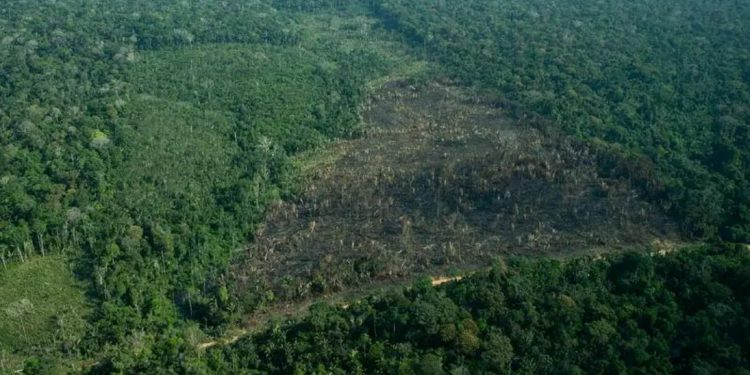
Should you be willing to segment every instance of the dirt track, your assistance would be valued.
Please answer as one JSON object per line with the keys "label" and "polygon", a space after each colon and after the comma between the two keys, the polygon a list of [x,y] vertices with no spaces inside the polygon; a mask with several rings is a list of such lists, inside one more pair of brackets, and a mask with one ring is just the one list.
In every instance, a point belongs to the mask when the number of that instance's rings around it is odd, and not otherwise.
{"label": "dirt track", "polygon": [[[218,339],[214,339],[200,343],[196,347],[200,350],[204,350],[221,345],[229,345],[254,332],[254,328],[259,325],[245,329],[241,329],[234,332],[226,337]],[[432,278],[431,284],[434,286],[438,286],[452,282],[459,281],[465,277],[463,276],[440,276]],[[302,312],[313,302],[307,301],[298,306],[296,313]],[[347,303],[340,305],[344,308],[348,308],[349,304]],[[289,314],[288,309],[285,313]],[[283,313],[281,310],[279,313]]]}

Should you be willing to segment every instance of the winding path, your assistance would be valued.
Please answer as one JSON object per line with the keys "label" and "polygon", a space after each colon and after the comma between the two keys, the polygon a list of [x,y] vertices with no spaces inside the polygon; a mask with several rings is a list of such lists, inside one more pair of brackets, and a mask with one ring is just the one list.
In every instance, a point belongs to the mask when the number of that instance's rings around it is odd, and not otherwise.
{"label": "winding path", "polygon": [[[222,345],[231,345],[240,339],[253,333],[256,330],[250,329],[240,329],[225,337],[199,343],[196,347],[199,350],[203,350]],[[453,282],[462,280],[465,276],[440,276],[436,277],[433,277],[431,283],[433,286],[437,286]],[[313,303],[310,301],[306,301],[300,304],[300,307],[306,307]],[[313,302],[323,301],[332,298],[329,296]],[[350,304],[344,304],[340,306],[347,309]]]}

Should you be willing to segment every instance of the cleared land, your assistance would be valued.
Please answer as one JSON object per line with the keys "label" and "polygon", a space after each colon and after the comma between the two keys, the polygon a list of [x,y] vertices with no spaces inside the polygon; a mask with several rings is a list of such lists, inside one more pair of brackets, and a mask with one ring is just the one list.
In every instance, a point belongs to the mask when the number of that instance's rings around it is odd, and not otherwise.
{"label": "cleared land", "polygon": [[[0,372],[10,371],[19,368],[24,358],[44,350],[41,348],[60,347],[63,354],[74,355],[85,330],[85,318],[91,307],[86,303],[84,291],[74,277],[66,258],[62,256],[32,257],[25,262],[8,265],[7,270],[0,271]],[[64,366],[65,358],[61,357],[56,366]]]}
{"label": "cleared land", "polygon": [[674,225],[657,208],[642,200],[627,181],[599,177],[594,156],[584,146],[553,134],[542,134],[527,120],[510,117],[503,103],[484,100],[448,83],[432,83],[417,87],[399,81],[388,83],[374,93],[362,109],[366,132],[363,138],[341,142],[301,164],[308,179],[296,200],[277,204],[270,209],[265,226],[258,231],[256,241],[249,247],[243,260],[233,267],[232,274],[241,298],[257,298],[259,292],[271,289],[276,300],[303,299],[352,287],[484,266],[501,257],[514,255],[553,256],[614,251],[651,245],[655,240],[680,241]]}

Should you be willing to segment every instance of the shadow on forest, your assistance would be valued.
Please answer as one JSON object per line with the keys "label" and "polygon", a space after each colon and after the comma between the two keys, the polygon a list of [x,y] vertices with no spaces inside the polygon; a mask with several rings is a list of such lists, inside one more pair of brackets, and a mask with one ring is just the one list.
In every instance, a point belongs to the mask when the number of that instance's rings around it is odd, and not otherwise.
{"label": "shadow on forest", "polygon": [[551,256],[585,252],[615,251],[649,244],[658,239],[677,240],[676,226],[657,208],[643,200],[627,180],[608,179],[597,175],[596,157],[580,144],[559,136],[543,134],[523,120],[514,120],[499,103],[486,103],[447,83],[431,83],[417,88],[402,82],[391,82],[375,93],[363,107],[366,135],[359,139],[343,141],[331,147],[335,160],[319,164],[307,172],[309,179],[296,201],[280,203],[270,208],[266,223],[241,261],[231,271],[240,299],[255,307],[264,290],[272,290],[277,299],[294,300],[374,282],[399,279],[441,270],[480,268],[502,255]]}

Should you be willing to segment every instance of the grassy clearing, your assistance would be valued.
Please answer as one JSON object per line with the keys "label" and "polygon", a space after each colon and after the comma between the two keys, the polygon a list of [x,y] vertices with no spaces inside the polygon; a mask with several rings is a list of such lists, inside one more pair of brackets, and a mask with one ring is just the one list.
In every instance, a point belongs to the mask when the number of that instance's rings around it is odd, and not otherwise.
{"label": "grassy clearing", "polygon": [[85,327],[85,318],[90,309],[81,286],[75,279],[67,259],[63,256],[33,257],[26,262],[10,265],[7,270],[0,273],[0,359],[5,370],[16,368],[25,356],[33,354],[37,348],[47,348],[59,345],[66,352],[74,352]]}
{"label": "grassy clearing", "polygon": [[344,14],[305,14],[299,16],[299,26],[307,38],[307,44],[316,45],[326,45],[332,41],[335,41],[336,48],[342,51],[352,51],[358,49],[365,49],[374,54],[384,61],[389,68],[386,74],[379,75],[366,83],[367,90],[371,92],[379,88],[387,82],[398,80],[415,79],[429,76],[432,72],[433,66],[428,62],[414,56],[413,52],[398,39],[376,27],[377,19],[363,15],[351,16]]}

